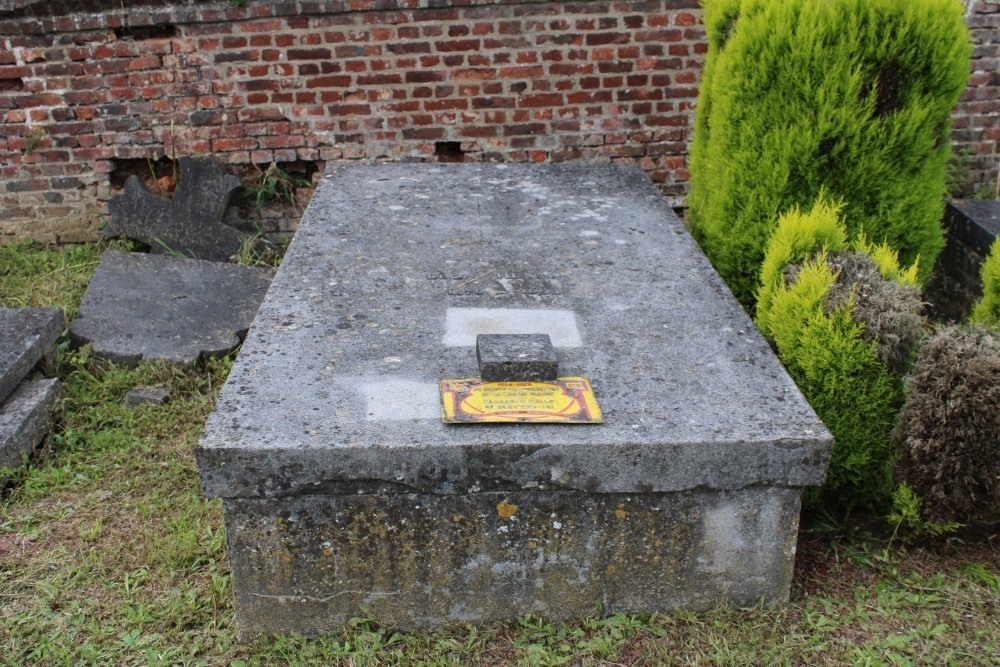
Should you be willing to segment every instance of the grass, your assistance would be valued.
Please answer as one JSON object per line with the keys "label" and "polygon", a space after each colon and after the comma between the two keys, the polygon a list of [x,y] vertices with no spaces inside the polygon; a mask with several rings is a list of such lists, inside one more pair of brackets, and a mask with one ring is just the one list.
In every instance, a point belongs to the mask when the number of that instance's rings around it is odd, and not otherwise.
{"label": "grass", "polygon": [[[373,618],[357,618],[345,630],[312,640],[299,636],[239,638],[236,630],[220,502],[200,496],[193,453],[204,421],[231,366],[229,358],[186,370],[152,363],[129,369],[97,365],[84,351],[63,350],[58,370],[68,393],[55,433],[37,459],[0,498],[0,665],[507,665],[1000,665],[1000,555],[990,542],[941,541],[927,548],[889,543],[880,530],[848,525],[829,529],[815,521],[801,533],[791,604],[783,608],[730,609],[640,617],[598,614],[568,623],[526,616],[509,622],[405,632],[382,626]],[[53,249],[21,246],[0,248],[0,306],[55,305],[73,313],[99,257],[100,248],[88,246]],[[164,406],[125,407],[123,397],[136,384],[168,387],[173,398]]]}

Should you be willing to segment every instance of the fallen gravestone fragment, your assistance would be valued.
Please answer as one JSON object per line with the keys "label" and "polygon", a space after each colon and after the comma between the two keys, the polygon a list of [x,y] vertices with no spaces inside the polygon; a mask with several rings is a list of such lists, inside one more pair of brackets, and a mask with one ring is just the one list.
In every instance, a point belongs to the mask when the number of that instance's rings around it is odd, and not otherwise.
{"label": "fallen gravestone fragment", "polygon": [[165,256],[108,250],[104,254],[70,327],[71,338],[76,345],[91,344],[95,355],[112,362],[133,366],[141,360],[163,360],[183,364],[193,363],[204,357],[222,355],[237,346],[249,327],[273,276],[273,270]]}
{"label": "fallen gravestone fragment", "polygon": [[142,386],[137,386],[126,394],[125,399],[125,405],[131,408],[135,408],[141,405],[164,405],[169,400],[171,392],[167,389],[154,387]]}
{"label": "fallen gravestone fragment", "polygon": [[59,309],[22,309],[0,308],[0,403],[10,396],[29,373],[43,358],[50,354],[55,342],[66,326],[63,314]]}
{"label": "fallen gravestone fragment", "polygon": [[58,379],[25,380],[0,407],[0,487],[4,486],[10,477],[7,471],[18,469],[22,464],[23,458],[30,455],[48,432],[51,419],[49,410],[61,393],[61,385]]}
{"label": "fallen gravestone fragment", "polygon": [[111,220],[104,233],[106,238],[126,237],[148,244],[152,253],[168,253],[214,261],[225,261],[237,254],[249,243],[256,243],[251,235],[222,224],[222,219],[233,196],[242,185],[237,178],[225,172],[223,166],[214,160],[183,157],[179,159],[179,181],[172,199],[165,199],[150,192],[141,179],[133,175],[127,180],[124,194],[110,201]]}
{"label": "fallen gravestone fragment", "polygon": [[10,476],[3,471],[19,468],[24,456],[29,456],[48,432],[50,423],[50,408],[60,393],[60,384],[57,379],[43,380],[24,380],[28,375],[47,358],[54,358],[54,344],[65,328],[65,321],[62,311],[55,309],[4,309],[0,310],[0,487],[5,485]]}

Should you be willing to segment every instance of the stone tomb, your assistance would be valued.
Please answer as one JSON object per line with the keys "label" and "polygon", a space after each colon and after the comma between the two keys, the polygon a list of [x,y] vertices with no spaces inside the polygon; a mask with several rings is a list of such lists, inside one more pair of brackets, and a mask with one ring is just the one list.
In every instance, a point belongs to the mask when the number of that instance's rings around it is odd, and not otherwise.
{"label": "stone tomb", "polygon": [[[639,169],[605,165],[407,165],[334,166],[324,177],[248,336],[197,449],[203,493],[223,499],[238,622],[243,631],[298,631],[310,634],[336,629],[365,608],[389,624],[406,627],[505,618],[530,613],[559,618],[604,611],[645,612],[705,608],[725,599],[736,606],[786,602],[793,568],[801,489],[823,481],[833,440],[662,197]],[[548,334],[557,355],[560,375],[588,377],[606,418],[603,424],[442,424],[438,381],[477,375],[476,340],[479,334]]]}

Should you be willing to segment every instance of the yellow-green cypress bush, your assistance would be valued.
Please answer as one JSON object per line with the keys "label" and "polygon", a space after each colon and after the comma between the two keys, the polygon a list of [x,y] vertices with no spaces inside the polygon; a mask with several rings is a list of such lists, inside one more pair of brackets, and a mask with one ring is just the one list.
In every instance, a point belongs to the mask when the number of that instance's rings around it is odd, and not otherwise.
{"label": "yellow-green cypress bush", "polygon": [[691,156],[691,190],[688,201],[692,229],[717,269],[744,304],[752,303],[766,244],[780,216],[796,206],[809,206],[822,190],[843,203],[843,215],[850,238],[862,231],[874,242],[896,248],[908,265],[921,256],[921,278],[927,276],[944,241],[940,225],[945,167],[949,156],[950,113],[968,79],[970,48],[960,0],[705,0],[704,17],[709,45],[699,97]]}
{"label": "yellow-green cypress bush", "polygon": [[756,314],[757,327],[775,344],[778,355],[812,407],[834,435],[835,443],[827,481],[818,493],[808,495],[806,500],[836,511],[861,505],[875,510],[886,505],[892,490],[892,469],[896,454],[890,435],[903,398],[899,359],[907,360],[921,325],[919,291],[914,284],[916,271],[903,269],[890,249],[870,246],[862,239],[851,246],[836,206],[820,199],[807,213],[794,209],[781,218],[764,257]]}
{"label": "yellow-green cypress bush", "polygon": [[972,315],[972,321],[1000,328],[1000,239],[996,239],[992,246],[990,252],[981,269],[981,275],[983,286],[983,296],[974,309]]}

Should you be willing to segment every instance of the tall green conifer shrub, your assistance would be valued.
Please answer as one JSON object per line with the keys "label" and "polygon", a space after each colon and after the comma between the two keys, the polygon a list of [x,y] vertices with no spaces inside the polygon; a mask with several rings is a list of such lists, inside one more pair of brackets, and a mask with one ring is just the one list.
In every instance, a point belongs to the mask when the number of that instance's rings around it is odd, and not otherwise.
{"label": "tall green conifer shrub", "polygon": [[[758,328],[775,343],[779,356],[813,408],[836,438],[827,481],[819,492],[807,495],[806,500],[832,510],[847,509],[859,505],[874,509],[885,506],[892,490],[892,466],[896,455],[890,435],[902,400],[902,379],[890,367],[880,349],[880,332],[866,329],[859,302],[861,291],[872,288],[871,272],[903,282],[889,285],[890,291],[901,287],[910,291],[903,300],[909,312],[920,307],[919,293],[913,285],[917,272],[901,268],[894,254],[885,247],[871,247],[862,239],[855,242],[852,252],[844,225],[838,217],[838,208],[820,199],[807,213],[794,209],[781,218],[764,258],[756,315]],[[869,266],[862,285],[850,282],[858,266]],[[847,293],[848,299],[832,298],[834,292]],[[886,284],[873,288],[883,294]],[[886,319],[900,321],[897,313]]]}
{"label": "tall green conifer shrub", "polygon": [[691,190],[688,200],[692,228],[710,258],[742,303],[752,303],[765,247],[780,215],[796,206],[809,206],[822,190],[843,203],[843,216],[852,239],[863,229],[871,241],[896,247],[907,264],[921,256],[921,277],[927,276],[943,243],[940,225],[945,167],[949,154],[950,112],[965,85],[969,68],[970,48],[960,0],[705,0],[704,16],[710,47],[703,72],[691,157]]}

